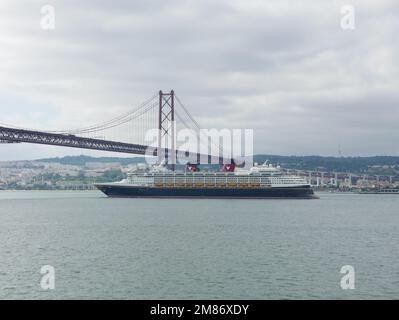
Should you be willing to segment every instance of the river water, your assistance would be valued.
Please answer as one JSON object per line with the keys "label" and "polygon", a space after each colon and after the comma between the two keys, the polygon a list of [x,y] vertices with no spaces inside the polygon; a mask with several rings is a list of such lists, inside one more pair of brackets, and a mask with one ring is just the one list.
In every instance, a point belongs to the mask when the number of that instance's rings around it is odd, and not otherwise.
{"label": "river water", "polygon": [[[320,194],[320,200],[239,200],[115,199],[107,198],[97,191],[80,192],[36,191],[1,191],[0,199],[0,299],[245,299],[399,299],[399,195]],[[55,289],[45,290],[41,288],[41,268],[45,265],[53,266],[55,274]],[[353,266],[355,289],[342,290],[340,283],[343,275],[339,272],[344,265]]]}

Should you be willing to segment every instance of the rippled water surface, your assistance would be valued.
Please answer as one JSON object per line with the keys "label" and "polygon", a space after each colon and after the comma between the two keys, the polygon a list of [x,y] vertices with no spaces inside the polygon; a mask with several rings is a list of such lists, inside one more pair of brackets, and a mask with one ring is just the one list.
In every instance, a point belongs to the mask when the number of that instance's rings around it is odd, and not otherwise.
{"label": "rippled water surface", "polygon": [[[399,299],[399,195],[321,194],[320,200],[192,200],[170,199],[113,199],[104,197],[98,192],[13,192],[1,191],[0,199],[0,299],[116,298],[127,299],[314,299],[324,298],[349,299]],[[42,291],[40,269],[44,264],[55,267],[55,290]],[[355,269],[355,290],[342,290],[340,286],[342,265],[352,265]]]}

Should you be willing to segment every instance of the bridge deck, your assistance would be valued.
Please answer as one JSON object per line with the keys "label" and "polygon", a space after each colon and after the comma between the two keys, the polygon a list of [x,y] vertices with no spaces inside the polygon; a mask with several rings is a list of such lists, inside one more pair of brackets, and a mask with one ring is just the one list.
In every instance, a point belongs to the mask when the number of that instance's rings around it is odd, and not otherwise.
{"label": "bridge deck", "polygon": [[[158,156],[158,148],[149,146],[119,142],[114,141],[80,137],[73,135],[53,133],[3,127],[0,127],[0,142],[5,143],[28,143],[60,146],[78,148],[133,154],[141,155]],[[220,157],[189,153],[177,149],[176,156],[180,159],[208,159],[207,163],[222,163],[224,158]],[[171,154],[171,150],[163,148],[159,150],[164,154]]]}

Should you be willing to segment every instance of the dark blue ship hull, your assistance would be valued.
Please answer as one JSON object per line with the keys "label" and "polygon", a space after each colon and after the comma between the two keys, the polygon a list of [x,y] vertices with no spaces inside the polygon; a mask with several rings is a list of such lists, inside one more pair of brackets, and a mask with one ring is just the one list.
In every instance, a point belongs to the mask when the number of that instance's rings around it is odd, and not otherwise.
{"label": "dark blue ship hull", "polygon": [[95,186],[108,196],[111,197],[135,197],[170,198],[287,198],[306,199],[317,198],[314,194],[313,189],[309,186],[290,187],[278,188],[255,188],[251,189],[247,188],[188,188],[144,187],[124,185],[106,184],[99,184]]}

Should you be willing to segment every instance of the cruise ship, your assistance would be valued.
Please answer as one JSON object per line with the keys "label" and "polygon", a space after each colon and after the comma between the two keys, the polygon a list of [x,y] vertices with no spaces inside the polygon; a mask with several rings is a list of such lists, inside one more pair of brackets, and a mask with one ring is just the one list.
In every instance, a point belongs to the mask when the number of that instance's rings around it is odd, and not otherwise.
{"label": "cruise ship", "polygon": [[139,166],[133,171],[128,174],[126,179],[118,182],[95,184],[96,187],[109,197],[142,197],[165,198],[278,198],[311,199],[316,197],[311,186],[303,177],[284,175],[279,167],[273,166],[267,162],[261,165],[256,164],[248,170],[240,169],[234,164],[226,164],[220,172],[201,172],[196,164],[187,164],[185,171],[170,171],[165,165],[145,166]]}

